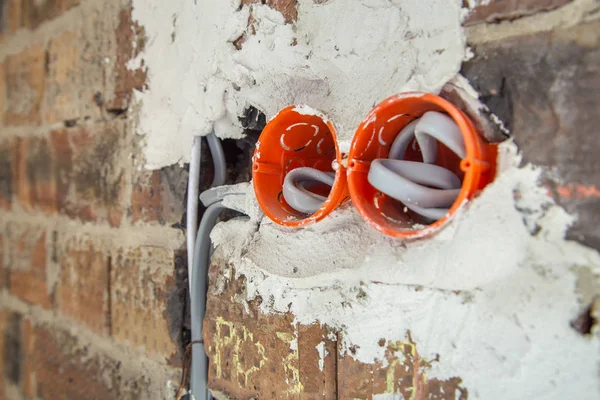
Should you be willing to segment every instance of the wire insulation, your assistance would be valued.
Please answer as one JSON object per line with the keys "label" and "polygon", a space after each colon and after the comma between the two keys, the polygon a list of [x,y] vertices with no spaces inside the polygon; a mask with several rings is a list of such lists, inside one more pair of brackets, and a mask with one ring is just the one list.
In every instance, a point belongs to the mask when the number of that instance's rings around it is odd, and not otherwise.
{"label": "wire insulation", "polygon": [[211,243],[209,235],[216,222],[219,215],[225,208],[220,200],[209,206],[204,213],[198,230],[194,252],[193,273],[191,304],[191,323],[192,359],[190,386],[190,391],[197,400],[202,400],[211,399],[212,397],[207,387],[208,361],[203,343],[193,343],[197,341],[202,341],[202,335],[203,323],[206,307],[206,298],[208,279],[208,269]]}
{"label": "wire insulation", "polygon": [[[188,264],[192,264],[197,229],[198,211],[198,202],[199,184],[201,157],[201,145],[202,141],[200,136],[194,136],[189,169],[188,184],[186,221],[187,252]],[[192,272],[190,267],[188,268],[188,279],[189,289],[191,293]]]}
{"label": "wire insulation", "polygon": [[304,213],[311,214],[315,212],[322,206],[327,197],[316,194],[310,191],[309,188],[319,184],[324,184],[329,186],[333,186],[334,182],[335,173],[331,172],[324,172],[314,168],[302,167],[290,171],[284,178],[283,190],[283,195],[287,203],[296,210]]}
{"label": "wire insulation", "polygon": [[[464,140],[459,128],[453,120],[444,114],[432,111],[426,113],[420,118],[407,125],[397,136],[391,145],[388,159],[376,159],[372,161],[368,175],[368,181],[375,188],[388,196],[401,202],[410,210],[430,220],[442,219],[447,213],[459,194],[462,183],[454,173],[443,167],[433,164],[437,157],[437,142],[440,142],[462,159],[466,154]],[[415,138],[422,154],[423,162],[407,161],[403,159],[409,144]]]}
{"label": "wire insulation", "polygon": [[212,132],[206,137],[210,150],[213,161],[214,167],[214,174],[213,181],[211,187],[215,187],[224,185],[226,181],[226,175],[227,171],[225,157],[223,149],[219,138],[214,134],[216,133]]}

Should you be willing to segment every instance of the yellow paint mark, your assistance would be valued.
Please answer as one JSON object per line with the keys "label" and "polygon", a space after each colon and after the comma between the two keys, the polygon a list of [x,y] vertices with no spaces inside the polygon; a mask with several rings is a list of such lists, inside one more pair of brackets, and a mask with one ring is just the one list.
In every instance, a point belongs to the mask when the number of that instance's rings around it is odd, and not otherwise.
{"label": "yellow paint mark", "polygon": [[[213,360],[216,368],[216,372],[217,378],[222,377],[222,369],[221,350],[226,346],[230,345],[233,341],[233,339],[236,335],[234,324],[230,322],[219,316],[216,320],[216,332],[213,341],[215,344],[215,352]],[[229,329],[229,336],[221,338],[221,330],[223,326],[227,326]]]}
{"label": "yellow paint mark", "polygon": [[[295,364],[299,365],[299,353],[297,349],[290,352],[283,360],[283,365],[286,376],[290,373],[292,380],[291,384],[286,378],[289,387],[286,392],[289,394],[299,394],[303,392],[304,388],[300,380],[300,375],[298,367]],[[291,344],[295,340],[297,340],[297,335],[285,332],[276,332],[276,336],[286,344]]]}
{"label": "yellow paint mark", "polygon": [[[254,342],[253,335],[245,326],[241,325],[241,335],[238,334],[233,322],[227,321],[221,317],[217,317],[216,322],[216,331],[213,340],[215,344],[215,353],[213,359],[216,369],[217,378],[222,377],[222,362],[221,358],[222,350],[227,346],[233,346],[232,351],[232,367],[235,377],[239,374],[243,375],[244,379],[244,386],[247,386],[249,376],[263,367],[267,358],[265,354],[265,349],[259,341]],[[257,353],[261,358],[257,366],[253,364],[249,369],[244,369],[239,359],[241,345],[249,341],[257,349]],[[222,337],[221,333],[224,326],[229,327],[229,335]]]}
{"label": "yellow paint mark", "polygon": [[[394,394],[395,385],[395,381],[394,379],[396,368],[401,362],[399,358],[394,358],[389,364],[386,374],[386,389],[385,393],[390,394]],[[419,368],[413,364],[417,353],[415,344],[408,341],[397,341],[390,343],[389,347],[394,353],[399,352],[403,358],[404,358],[404,351],[407,350],[405,346],[409,346],[412,358],[413,368]],[[413,385],[405,389],[411,392],[410,400],[414,400],[416,393],[415,382],[413,379]],[[422,379],[426,382],[426,375],[424,372]],[[423,363],[427,364],[426,360],[422,359]],[[405,359],[401,359],[404,364]],[[417,375],[420,371],[416,371]]]}
{"label": "yellow paint mark", "polygon": [[[233,358],[233,362],[236,374],[240,374],[244,376],[244,387],[247,387],[248,383],[248,377],[253,373],[257,371],[264,366],[264,364],[267,359],[265,355],[265,350],[263,346],[258,341],[254,342],[253,334],[244,326],[242,326],[242,331],[243,333],[242,338],[238,337],[234,349]],[[239,360],[240,349],[242,344],[249,340],[257,349],[258,355],[260,355],[261,359],[259,362],[259,366],[253,365],[246,370],[244,370]]]}
{"label": "yellow paint mark", "polygon": [[284,342],[289,344],[296,338],[293,334],[285,332],[276,332],[276,336],[281,340]]}

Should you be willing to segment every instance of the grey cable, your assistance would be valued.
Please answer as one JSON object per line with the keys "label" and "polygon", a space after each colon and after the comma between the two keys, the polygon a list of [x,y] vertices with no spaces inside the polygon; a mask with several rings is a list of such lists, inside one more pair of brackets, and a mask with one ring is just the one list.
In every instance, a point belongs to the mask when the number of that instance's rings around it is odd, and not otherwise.
{"label": "grey cable", "polygon": [[314,186],[320,183],[325,184],[329,186],[333,186],[334,182],[335,173],[331,172],[324,172],[314,168],[302,167],[291,171],[284,177],[283,191],[283,196],[288,204],[296,210],[304,213],[311,214],[315,212],[322,206],[326,199],[326,197],[319,195],[308,190],[311,186]]}
{"label": "grey cable", "polygon": [[227,172],[224,152],[219,138],[212,131],[206,138],[210,149],[213,160],[214,168],[214,174],[213,181],[211,187],[221,186],[225,184],[226,178],[226,172]]}
{"label": "grey cable", "polygon": [[223,206],[222,201],[217,201],[209,206],[204,213],[198,230],[194,252],[193,265],[193,275],[191,301],[191,329],[192,351],[190,390],[195,399],[200,400],[209,400],[213,397],[207,389],[208,360],[203,343],[193,343],[202,340],[203,321],[206,307],[206,298],[208,277],[209,253],[211,244],[209,235],[221,211],[227,207]]}
{"label": "grey cable", "polygon": [[[453,172],[432,163],[436,162],[438,141],[443,144],[461,158],[465,158],[466,152],[463,138],[459,128],[453,120],[444,114],[432,111],[424,114],[421,118],[410,123],[398,134],[391,146],[388,159],[376,159],[371,164],[368,175],[368,180],[371,185],[381,192],[401,202],[410,210],[428,219],[435,220],[444,217],[460,192],[461,181]],[[402,160],[409,144],[414,137],[418,142],[423,157],[423,163]]]}
{"label": "grey cable", "polygon": [[[191,319],[192,327],[192,355],[190,377],[190,391],[195,399],[202,400],[211,400],[212,396],[207,388],[208,360],[203,343],[193,343],[202,339],[202,326],[206,304],[207,268],[210,245],[210,240],[208,236],[217,218],[223,207],[220,201],[209,205],[202,217],[197,234],[191,262],[192,267],[188,271],[190,287]],[[226,178],[226,166],[224,153],[219,138],[212,132],[206,137],[211,153],[214,166],[214,175],[211,187],[224,185]],[[195,193],[196,215],[198,204],[198,189]],[[188,209],[193,203],[188,196]]]}

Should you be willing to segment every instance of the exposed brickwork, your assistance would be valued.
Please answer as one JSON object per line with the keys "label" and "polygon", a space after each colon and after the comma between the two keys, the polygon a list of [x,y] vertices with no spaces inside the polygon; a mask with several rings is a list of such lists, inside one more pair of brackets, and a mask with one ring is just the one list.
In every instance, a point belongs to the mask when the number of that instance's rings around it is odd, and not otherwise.
{"label": "exposed brickwork", "polygon": [[4,233],[0,231],[0,289],[7,287],[8,275],[7,265],[5,259],[7,251],[5,249],[5,244]]}
{"label": "exposed brickwork", "polygon": [[64,212],[73,217],[77,217],[87,221],[96,221],[107,220],[114,226],[119,226],[124,210],[122,204],[124,200],[124,189],[126,176],[125,167],[127,160],[127,154],[123,151],[125,146],[124,135],[126,131],[125,122],[118,120],[113,123],[91,128],[74,128],[68,132],[73,154],[73,160],[71,174],[71,184],[65,206]]}
{"label": "exposed brickwork", "polygon": [[132,399],[149,398],[153,397],[147,390],[148,380],[141,374],[134,378],[123,378],[123,368],[120,362],[112,360],[108,357],[96,354],[90,354],[89,348],[80,345],[76,337],[64,331],[57,330],[43,325],[35,326],[29,321],[25,321],[22,340],[26,356],[24,370],[24,391],[27,396],[48,399]]}
{"label": "exposed brickwork", "polygon": [[22,0],[4,0],[1,5],[2,5],[0,25],[0,42],[9,36],[9,34],[13,33],[22,26]]}
{"label": "exposed brickwork", "polygon": [[3,120],[5,125],[38,125],[41,121],[41,117],[40,112],[44,90],[45,76],[45,48],[41,45],[33,45],[20,53],[7,57],[4,62],[4,79],[6,87],[6,99],[4,103],[4,113]]}
{"label": "exposed brickwork", "polygon": [[125,64],[144,48],[144,29],[131,24],[131,5],[119,0],[98,1],[60,0],[0,0],[0,43],[10,49],[0,60],[0,260],[0,291],[5,301],[0,307],[0,399],[25,398],[48,399],[70,398],[107,399],[173,398],[175,391],[167,389],[167,382],[179,379],[173,368],[181,367],[183,314],[185,309],[186,264],[175,238],[181,233],[170,226],[182,220],[186,176],[185,168],[174,167],[155,172],[138,171],[139,145],[127,114],[133,90],[144,90],[146,76],[144,70],[130,71]]}
{"label": "exposed brickwork", "polygon": [[27,210],[37,209],[49,214],[59,212],[73,218],[96,222],[105,221],[114,226],[119,226],[127,204],[125,193],[127,160],[125,151],[126,143],[126,127],[124,121],[118,120],[110,123],[55,131],[50,133],[48,138],[13,138],[14,163],[9,164],[7,160],[0,163],[0,172],[14,171],[11,177],[12,185],[3,182],[0,193],[1,205],[6,206],[12,192],[16,193],[20,205]]}
{"label": "exposed brickwork", "polygon": [[146,222],[156,222],[162,225],[167,224],[171,225],[179,222],[184,211],[186,189],[187,185],[187,173],[181,173],[180,168],[166,167],[162,169],[154,171],[141,173],[136,176],[136,180],[133,187],[131,201],[131,218],[134,223],[141,221]]}
{"label": "exposed brickwork", "polygon": [[106,109],[112,111],[122,111],[127,109],[131,100],[132,90],[135,89],[140,91],[144,89],[146,81],[146,70],[143,66],[135,71],[127,67],[127,62],[144,50],[145,40],[144,29],[132,21],[131,16],[131,9],[125,9],[120,12],[119,19],[119,24],[115,33],[118,49],[116,67],[114,71],[114,93],[106,102]]}
{"label": "exposed brickwork", "polygon": [[493,22],[503,20],[509,20],[532,14],[539,12],[548,11],[559,7],[573,0],[491,0],[487,1],[475,0],[464,0],[464,5],[474,4],[474,6],[469,12],[465,20],[465,25],[470,25],[483,22]]}
{"label": "exposed brickwork", "polygon": [[[234,273],[224,274],[221,263],[212,264],[209,274],[209,287],[220,289],[208,297],[207,312],[203,337],[210,358],[209,379],[211,386],[234,398],[343,399],[366,399],[378,394],[402,394],[402,398],[458,400],[468,399],[468,391],[458,376],[443,380],[427,378],[427,372],[439,359],[427,360],[419,355],[418,346],[412,339],[408,331],[405,341],[389,342],[384,339],[373,338],[385,351],[386,363],[365,364],[355,360],[351,353],[343,354],[337,349],[342,333],[329,331],[325,326],[314,325],[306,326],[294,325],[292,314],[266,316],[257,311],[260,300],[244,304],[240,294],[245,292],[243,278],[230,281],[224,277]],[[323,350],[320,354],[318,348],[321,344]]]}
{"label": "exposed brickwork", "polygon": [[12,293],[29,303],[39,305],[45,308],[52,308],[52,303],[51,289],[47,286],[46,276],[47,260],[47,234],[44,230],[37,226],[27,226],[12,224],[8,228],[9,236],[8,243],[9,286]]}
{"label": "exposed brickwork", "polygon": [[[5,71],[5,67],[4,63],[0,63],[0,126],[4,125],[4,110],[6,94],[6,83],[5,79],[6,75]],[[1,42],[1,33],[0,35],[0,44]]]}
{"label": "exposed brickwork", "polygon": [[58,16],[72,7],[79,4],[80,0],[21,0],[21,6],[22,26],[33,29],[37,28],[42,23]]}
{"label": "exposed brickwork", "polygon": [[73,120],[83,114],[80,111],[81,106],[86,103],[81,100],[78,95],[81,87],[81,82],[79,76],[81,70],[80,59],[80,52],[78,46],[78,38],[81,34],[78,32],[72,32],[64,32],[50,41],[48,51],[48,73],[47,77],[48,81],[47,88],[45,92],[46,102],[45,119],[51,123],[67,120]]}
{"label": "exposed brickwork", "polygon": [[463,72],[481,94],[481,98],[495,114],[499,116],[513,133],[526,161],[553,168],[564,182],[549,182],[558,200],[568,211],[577,213],[580,217],[570,231],[570,237],[581,241],[596,248],[600,248],[600,196],[595,194],[600,186],[600,160],[597,156],[597,128],[600,124],[598,86],[600,71],[597,66],[600,58],[600,23],[597,21],[577,26],[479,45],[474,48],[476,57],[464,65]]}
{"label": "exposed brickwork", "polygon": [[[265,4],[281,13],[287,23],[293,23],[297,21],[298,13],[297,6],[298,8],[298,0],[241,0],[241,6],[251,6],[254,4]],[[233,42],[237,49],[241,49],[244,43],[250,35],[254,35],[255,33],[253,10],[251,9],[246,32]]]}
{"label": "exposed brickwork", "polygon": [[13,190],[12,186],[13,178],[13,150],[14,150],[12,142],[9,140],[0,141],[0,208],[10,209],[12,204],[12,196]]}
{"label": "exposed brickwork", "polygon": [[[2,334],[0,334],[0,358],[2,366],[0,368],[3,373],[0,376],[0,389],[6,390],[6,384],[12,384],[17,386],[21,386],[23,379],[23,375],[24,349],[22,345],[22,318],[19,314],[7,311],[0,311],[0,326]],[[6,393],[2,390],[1,394]]]}
{"label": "exposed brickwork", "polygon": [[57,307],[60,312],[86,325],[94,331],[103,334],[110,334],[109,289],[110,257],[100,250],[96,249],[90,238],[74,238],[68,240],[59,259],[61,274],[56,290]]}
{"label": "exposed brickwork", "polygon": [[110,296],[112,307],[112,327],[113,335],[117,341],[142,349],[151,354],[158,355],[177,364],[180,356],[178,332],[173,332],[175,337],[171,336],[167,311],[167,298],[170,291],[174,290],[175,282],[173,276],[174,252],[161,248],[149,247],[130,249],[120,249],[115,258],[114,265],[111,270],[111,289]]}

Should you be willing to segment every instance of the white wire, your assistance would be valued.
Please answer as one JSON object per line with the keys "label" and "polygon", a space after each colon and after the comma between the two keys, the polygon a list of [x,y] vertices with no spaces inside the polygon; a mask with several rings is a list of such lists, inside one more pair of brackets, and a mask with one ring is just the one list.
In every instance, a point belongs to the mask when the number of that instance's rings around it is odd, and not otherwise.
{"label": "white wire", "polygon": [[192,287],[192,270],[191,266],[193,261],[193,257],[197,230],[198,208],[198,201],[201,155],[201,136],[195,136],[193,142],[191,153],[191,157],[189,169],[187,203],[186,232],[187,240],[188,272],[188,279],[190,294]]}

